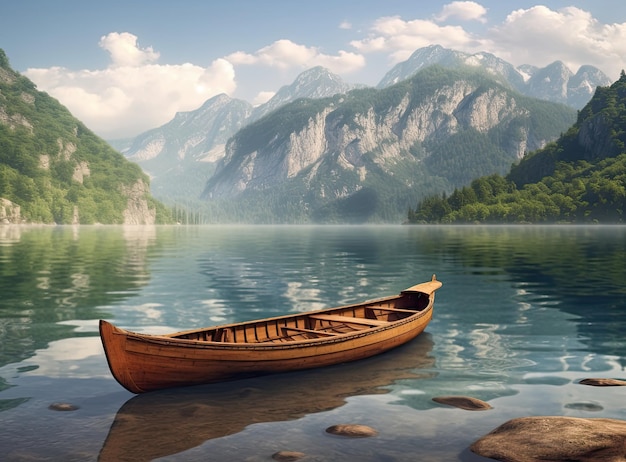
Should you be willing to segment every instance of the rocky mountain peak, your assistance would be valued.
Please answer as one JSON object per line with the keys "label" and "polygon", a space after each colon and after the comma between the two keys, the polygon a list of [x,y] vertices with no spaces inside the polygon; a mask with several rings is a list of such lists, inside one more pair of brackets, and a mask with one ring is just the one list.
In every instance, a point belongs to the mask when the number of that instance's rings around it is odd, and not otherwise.
{"label": "rocky mountain peak", "polygon": [[408,78],[412,76],[422,69],[434,65],[439,65],[448,68],[457,68],[461,66],[466,66],[483,69],[496,78],[506,77],[508,81],[516,87],[521,83],[521,77],[512,65],[490,53],[482,52],[471,54],[445,48],[439,45],[432,45],[417,50],[405,61],[394,66],[383,78],[376,88],[385,88]]}
{"label": "rocky mountain peak", "polygon": [[560,60],[555,62],[541,69],[538,69],[527,82],[527,91],[535,97],[565,103],[567,103],[568,97],[568,83],[573,74]]}
{"label": "rocky mountain peak", "polygon": [[562,103],[580,109],[591,97],[596,87],[610,85],[611,81],[601,70],[589,65],[582,66],[575,75],[562,61],[556,61],[542,68],[529,65],[522,65],[516,68],[511,64],[489,53],[483,52],[471,54],[444,48],[438,45],[434,45],[416,50],[409,59],[393,67],[381,80],[377,87],[384,88],[411,77],[420,70],[433,64],[437,64],[447,68],[457,68],[461,66],[468,66],[479,67],[516,90],[525,95],[550,101]]}
{"label": "rocky mountain peak", "polygon": [[607,76],[594,66],[586,65],[582,65],[575,75],[571,76],[567,84],[568,88],[569,99],[574,107],[583,107],[589,100],[589,95],[593,95],[597,86],[609,86],[611,83]]}
{"label": "rocky mountain peak", "polygon": [[346,83],[339,75],[332,73],[321,65],[307,70],[298,75],[296,79],[289,85],[281,87],[269,101],[255,109],[250,119],[255,120],[282,106],[287,103],[300,98],[322,98],[345,93],[357,87],[356,85]]}

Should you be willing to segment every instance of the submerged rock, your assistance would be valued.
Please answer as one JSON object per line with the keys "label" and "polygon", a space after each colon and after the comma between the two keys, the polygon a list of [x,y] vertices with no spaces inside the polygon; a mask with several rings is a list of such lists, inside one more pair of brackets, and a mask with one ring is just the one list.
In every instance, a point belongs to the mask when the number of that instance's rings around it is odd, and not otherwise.
{"label": "submerged rock", "polygon": [[432,400],[438,403],[456,407],[466,410],[476,411],[492,409],[492,406],[486,402],[475,398],[463,396],[441,396],[432,398]]}
{"label": "submerged rock", "polygon": [[604,408],[600,405],[596,403],[590,402],[576,402],[572,403],[568,403],[563,406],[568,409],[587,411],[594,412],[598,412],[603,410]]}
{"label": "submerged rock", "polygon": [[510,420],[475,442],[470,447],[471,451],[481,456],[505,462],[534,462],[542,460],[554,462],[566,462],[570,461],[585,462],[626,462],[626,421],[600,418],[585,419],[581,418],[543,416],[545,417],[524,417]]}
{"label": "submerged rock", "polygon": [[626,386],[626,381],[622,380],[606,378],[588,378],[580,381],[579,383],[584,385],[597,386]]}
{"label": "submerged rock", "polygon": [[376,430],[368,426],[355,424],[339,424],[327,428],[325,432],[332,434],[342,436],[357,438],[370,437],[375,436],[379,433]]}
{"label": "submerged rock", "polygon": [[306,455],[302,452],[290,451],[280,451],[272,454],[272,459],[281,462],[291,462],[296,461],[300,459]]}
{"label": "submerged rock", "polygon": [[70,403],[54,403],[49,406],[50,411],[51,410],[60,411],[73,411],[78,409],[79,407]]}

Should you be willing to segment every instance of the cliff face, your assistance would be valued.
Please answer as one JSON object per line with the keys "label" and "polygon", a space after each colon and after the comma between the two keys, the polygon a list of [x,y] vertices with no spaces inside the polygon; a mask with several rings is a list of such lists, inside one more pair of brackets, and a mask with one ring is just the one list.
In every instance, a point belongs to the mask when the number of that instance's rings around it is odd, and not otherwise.
{"label": "cliff face", "polygon": [[22,219],[19,205],[15,204],[7,199],[0,198],[0,225],[5,224],[20,224]]}
{"label": "cliff face", "polygon": [[608,123],[606,115],[601,113],[594,116],[584,121],[580,126],[578,137],[578,142],[584,149],[586,159],[591,160],[615,156],[618,150],[611,136],[611,125]]}
{"label": "cliff face", "polygon": [[156,212],[155,208],[150,206],[147,199],[150,191],[148,185],[139,179],[135,184],[130,187],[123,187],[123,193],[128,199],[126,208],[123,213],[125,225],[154,225],[156,222]]}

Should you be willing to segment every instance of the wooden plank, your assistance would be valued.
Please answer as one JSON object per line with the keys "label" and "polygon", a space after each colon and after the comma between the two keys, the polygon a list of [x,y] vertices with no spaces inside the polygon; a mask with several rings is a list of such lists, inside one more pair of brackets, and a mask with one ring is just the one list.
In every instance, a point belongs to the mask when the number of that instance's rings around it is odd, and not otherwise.
{"label": "wooden plank", "polygon": [[434,274],[431,281],[430,281],[413,286],[403,291],[403,292],[421,292],[430,295],[442,286],[442,284],[439,280],[438,282]]}
{"label": "wooden plank", "polygon": [[373,326],[379,326],[389,324],[389,322],[380,320],[372,319],[359,318],[346,316],[336,315],[315,314],[309,316],[313,319],[322,320],[340,322],[348,323],[361,324]]}
{"label": "wooden plank", "polygon": [[412,313],[414,314],[419,312],[415,310],[406,309],[394,308],[378,306],[367,306],[364,308],[370,308],[370,309],[386,311],[395,312]]}
{"label": "wooden plank", "polygon": [[329,332],[316,330],[308,329],[293,327],[282,327],[283,330],[287,330],[292,331],[307,333],[319,334],[323,335],[332,336],[338,335],[338,333],[333,332]]}

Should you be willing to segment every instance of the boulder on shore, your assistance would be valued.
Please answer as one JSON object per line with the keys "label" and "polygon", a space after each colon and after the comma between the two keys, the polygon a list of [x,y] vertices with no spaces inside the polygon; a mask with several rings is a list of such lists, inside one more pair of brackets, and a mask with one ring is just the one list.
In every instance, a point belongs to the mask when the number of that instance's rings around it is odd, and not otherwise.
{"label": "boulder on shore", "polygon": [[544,417],[525,417],[510,420],[475,442],[470,447],[471,451],[481,456],[505,462],[534,462],[539,461],[564,462],[572,461],[585,462],[626,462],[626,421],[602,418]]}

